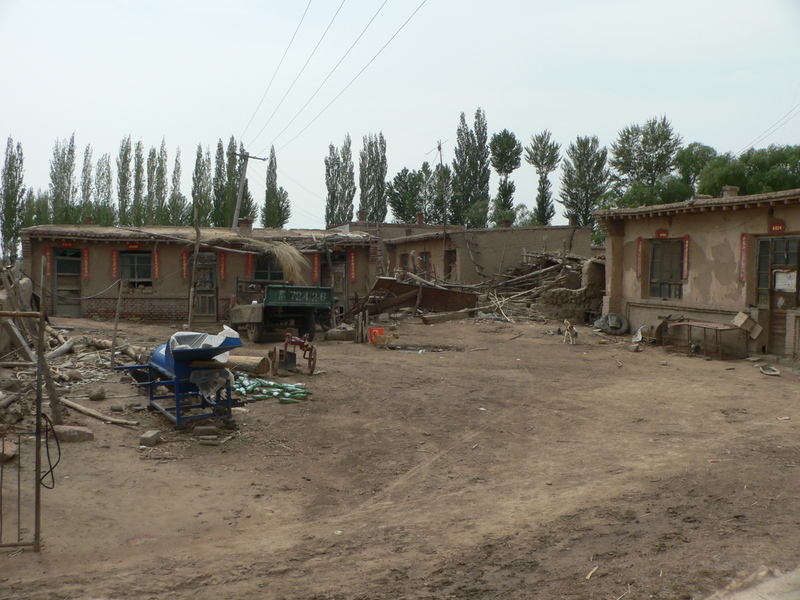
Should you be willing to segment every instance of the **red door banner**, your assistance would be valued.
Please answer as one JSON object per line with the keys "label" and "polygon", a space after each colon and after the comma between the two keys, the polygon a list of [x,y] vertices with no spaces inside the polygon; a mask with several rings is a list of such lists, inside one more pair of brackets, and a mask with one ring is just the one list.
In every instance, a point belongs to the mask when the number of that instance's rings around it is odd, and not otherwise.
{"label": "red door banner", "polygon": [[44,250],[44,255],[46,259],[46,276],[51,278],[52,274],[52,248],[46,247]]}
{"label": "red door banner", "polygon": [[741,233],[740,254],[739,277],[741,282],[746,282],[747,260],[748,233]]}
{"label": "red door banner", "polygon": [[313,283],[319,283],[320,279],[321,259],[321,253],[314,253],[311,258],[311,262],[312,280]]}
{"label": "red door banner", "polygon": [[254,274],[255,262],[255,256],[252,254],[247,254],[246,259],[245,278],[252,278]]}
{"label": "red door banner", "polygon": [[637,278],[641,278],[642,268],[642,254],[643,238],[638,236],[637,243],[637,255],[636,270],[636,274]]}
{"label": "red door banner", "polygon": [[119,250],[111,250],[111,278],[116,281],[119,277]]}
{"label": "red door banner", "polygon": [[183,251],[181,254],[181,275],[184,280],[188,279],[189,275],[189,264],[188,251]]}
{"label": "red door banner", "polygon": [[687,280],[689,277],[689,242],[690,238],[687,234],[683,239],[683,260],[682,279]]}
{"label": "red door banner", "polygon": [[161,275],[160,252],[159,250],[154,250],[152,254],[153,262],[153,275],[154,279],[160,279]]}
{"label": "red door banner", "polygon": [[351,249],[348,253],[348,261],[349,277],[349,281],[353,282],[357,281],[356,262],[356,251]]}
{"label": "red door banner", "polygon": [[90,277],[89,249],[84,247],[81,251],[81,267],[82,275],[83,279],[89,279]]}
{"label": "red door banner", "polygon": [[219,277],[220,281],[226,281],[227,273],[226,256],[226,252],[218,252]]}

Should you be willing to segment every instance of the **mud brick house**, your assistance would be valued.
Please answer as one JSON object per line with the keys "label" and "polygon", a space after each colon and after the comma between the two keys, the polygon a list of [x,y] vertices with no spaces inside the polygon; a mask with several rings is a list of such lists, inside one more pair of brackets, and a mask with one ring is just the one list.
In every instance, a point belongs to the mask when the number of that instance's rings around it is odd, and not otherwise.
{"label": "mud brick house", "polygon": [[738,188],[726,187],[721,198],[697,197],[687,202],[627,209],[598,210],[595,216],[606,235],[606,291],[604,299],[604,313],[617,313],[627,317],[634,329],[666,316],[726,325],[741,311],[749,315],[763,330],[754,338],[746,336],[748,353],[767,353],[795,358],[800,357],[800,312],[797,275],[800,244],[800,189],[745,196],[738,196]]}
{"label": "mud brick house", "polygon": [[[100,227],[92,225],[43,225],[22,229],[23,269],[38,289],[43,256],[46,260],[44,285],[48,291],[49,312],[53,315],[108,318],[114,316],[119,294],[118,280],[123,280],[120,316],[183,321],[188,317],[189,285],[193,264],[195,230],[191,227],[150,227],[146,228]],[[298,284],[332,286],[343,307],[357,295],[362,297],[370,288],[375,276],[376,239],[364,232],[330,232],[311,230],[252,229],[252,222],[243,219],[238,234],[228,229],[201,228],[201,244],[198,261],[196,320],[226,322],[238,280],[248,279],[285,280],[281,267],[265,250],[269,242],[285,242],[299,249],[309,261]]]}
{"label": "mud brick house", "polygon": [[521,255],[525,252],[559,252],[587,257],[591,256],[591,228],[568,225],[564,226],[524,227],[506,227],[483,229],[461,229],[444,232],[440,225],[437,231],[398,237],[383,240],[387,254],[388,272],[405,271],[428,274],[442,280],[456,282],[467,285],[484,282],[509,268],[519,264]]}

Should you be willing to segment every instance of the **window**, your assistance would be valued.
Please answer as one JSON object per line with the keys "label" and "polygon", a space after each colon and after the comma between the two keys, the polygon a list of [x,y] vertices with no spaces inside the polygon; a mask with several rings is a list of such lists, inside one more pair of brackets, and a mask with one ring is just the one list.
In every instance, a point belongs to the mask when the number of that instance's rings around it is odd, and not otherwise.
{"label": "window", "polygon": [[129,286],[136,288],[142,286],[152,286],[152,253],[148,251],[122,251],[119,253],[120,267],[120,275],[121,279],[126,280]]}
{"label": "window", "polygon": [[254,274],[254,279],[258,280],[275,281],[284,281],[285,279],[282,267],[270,257],[261,256],[256,259]]}
{"label": "window", "polygon": [[653,241],[651,245],[650,297],[655,297],[677,299],[682,299],[682,293],[683,241]]}

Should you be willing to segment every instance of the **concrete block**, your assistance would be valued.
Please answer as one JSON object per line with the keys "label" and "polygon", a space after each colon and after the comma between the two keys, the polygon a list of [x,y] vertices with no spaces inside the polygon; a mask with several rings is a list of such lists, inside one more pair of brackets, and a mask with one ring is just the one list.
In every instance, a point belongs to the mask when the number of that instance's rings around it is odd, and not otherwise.
{"label": "concrete block", "polygon": [[158,430],[150,430],[140,435],[139,441],[139,445],[151,447],[157,445],[161,440],[161,432]]}
{"label": "concrete block", "polygon": [[75,442],[93,441],[94,437],[92,430],[86,427],[63,425],[55,425],[53,428],[57,438],[60,442],[70,443]]}
{"label": "concrete block", "polygon": [[5,438],[0,438],[0,463],[8,461],[15,457],[18,451],[17,443]]}
{"label": "concrete block", "polygon": [[200,436],[216,435],[219,431],[217,427],[212,425],[206,425],[202,426],[198,426],[194,427],[193,431],[195,435]]}

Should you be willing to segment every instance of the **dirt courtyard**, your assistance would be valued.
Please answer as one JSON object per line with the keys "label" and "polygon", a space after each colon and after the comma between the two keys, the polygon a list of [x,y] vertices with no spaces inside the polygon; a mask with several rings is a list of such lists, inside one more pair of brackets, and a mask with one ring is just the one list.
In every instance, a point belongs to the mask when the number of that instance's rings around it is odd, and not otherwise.
{"label": "dirt courtyard", "polygon": [[[112,425],[66,410],[65,423],[89,426],[96,434],[93,442],[63,444],[53,490],[43,490],[43,551],[0,551],[0,599],[283,599],[287,600],[494,599],[701,599],[767,569],[776,572],[796,569],[800,563],[800,380],[790,366],[780,365],[781,377],[765,376],[749,361],[709,361],[654,347],[629,353],[627,338],[615,344],[579,327],[578,345],[564,344],[554,324],[471,321],[432,325],[403,321],[397,331],[403,349],[391,350],[347,342],[318,342],[318,373],[285,379],[306,382],[314,397],[295,405],[262,400],[237,411],[238,430],[222,446],[201,445],[194,432],[176,432],[162,415],[133,411],[131,405],[145,400],[115,372],[105,382],[109,398],[90,407],[108,413],[112,404],[127,407],[121,416],[142,421],[138,428]],[[166,341],[176,327],[124,322],[119,333],[123,341],[152,347]],[[72,327],[70,334],[110,337],[110,323],[54,318],[54,326]],[[138,448],[139,434],[154,427],[164,430],[165,442],[153,448]],[[262,354],[273,345],[245,342],[239,353]]]}

